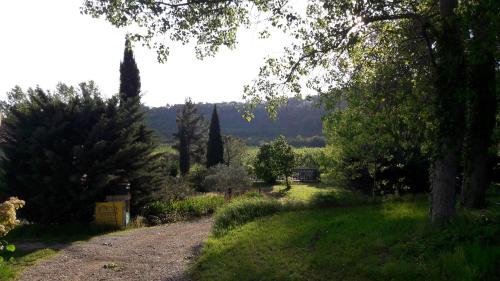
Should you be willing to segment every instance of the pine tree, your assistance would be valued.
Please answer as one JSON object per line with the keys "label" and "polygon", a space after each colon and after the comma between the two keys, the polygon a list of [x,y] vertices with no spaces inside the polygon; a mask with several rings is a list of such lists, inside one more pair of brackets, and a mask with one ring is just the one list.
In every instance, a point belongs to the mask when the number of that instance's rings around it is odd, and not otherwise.
{"label": "pine tree", "polygon": [[217,111],[216,105],[214,105],[209,131],[209,135],[207,147],[207,158],[206,162],[208,168],[224,162],[224,148]]}
{"label": "pine tree", "polygon": [[199,114],[195,105],[191,99],[187,99],[184,105],[180,111],[178,111],[176,120],[178,129],[178,132],[174,136],[177,140],[175,147],[179,152],[179,167],[181,175],[186,175],[189,171],[192,162],[200,162],[202,158],[201,155],[205,156],[206,136],[206,127],[203,116]]}

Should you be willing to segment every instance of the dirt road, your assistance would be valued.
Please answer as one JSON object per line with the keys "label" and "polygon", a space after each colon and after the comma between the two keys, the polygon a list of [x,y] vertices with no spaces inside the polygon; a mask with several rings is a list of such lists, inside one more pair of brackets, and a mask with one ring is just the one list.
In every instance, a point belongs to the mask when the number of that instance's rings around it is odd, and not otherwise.
{"label": "dirt road", "polygon": [[197,221],[177,223],[173,224],[114,233],[96,237],[86,242],[78,242],[64,248],[55,256],[26,269],[18,280],[27,281],[71,281],[122,280],[160,281],[187,280],[185,275],[188,263],[194,258],[199,250],[204,239],[208,236],[212,221],[208,219],[202,219]]}

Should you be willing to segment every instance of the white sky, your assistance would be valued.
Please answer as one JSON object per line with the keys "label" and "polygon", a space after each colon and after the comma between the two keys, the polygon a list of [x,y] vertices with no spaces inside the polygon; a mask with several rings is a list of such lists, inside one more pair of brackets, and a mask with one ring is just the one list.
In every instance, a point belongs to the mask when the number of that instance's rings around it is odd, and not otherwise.
{"label": "white sky", "polygon": [[[115,28],[103,20],[80,14],[79,8],[84,0],[2,0],[0,6],[0,98],[4,99],[5,93],[17,85],[25,88],[39,85],[45,89],[54,89],[58,81],[76,86],[80,81],[95,80],[104,95],[109,96],[117,92],[119,85],[119,65],[123,55],[124,37],[126,30]],[[166,104],[183,103],[186,97],[192,97],[195,102],[213,102],[241,100],[244,85],[249,83],[256,75],[266,56],[280,54],[285,41],[283,36],[275,36],[265,40],[258,39],[257,32],[249,30],[242,30],[239,35],[239,46],[234,50],[222,50],[216,57],[196,60],[193,47],[176,45],[171,48],[169,60],[166,64],[159,64],[156,60],[156,52],[139,46],[134,47],[136,58],[141,74],[143,102],[150,106],[162,106]]]}

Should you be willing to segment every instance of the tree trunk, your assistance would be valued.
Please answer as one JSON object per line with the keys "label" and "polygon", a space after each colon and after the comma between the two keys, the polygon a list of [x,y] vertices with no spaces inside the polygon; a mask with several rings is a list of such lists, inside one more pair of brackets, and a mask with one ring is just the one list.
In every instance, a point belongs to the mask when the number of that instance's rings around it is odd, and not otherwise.
{"label": "tree trunk", "polygon": [[[456,198],[455,185],[458,167],[458,147],[448,147],[442,147],[442,156],[436,160],[433,164],[431,175],[431,221],[435,223],[446,223],[455,213],[455,206]],[[451,142],[454,140],[450,140],[447,142]]]}
{"label": "tree trunk", "polygon": [[480,6],[479,15],[474,23],[473,32],[474,37],[471,41],[471,45],[470,90],[467,133],[465,140],[464,175],[461,202],[463,206],[470,208],[481,208],[485,206],[485,193],[489,186],[491,181],[492,162],[489,156],[489,149],[491,142],[496,119],[497,104],[496,97],[495,63],[494,52],[496,46],[495,31],[491,23],[487,17],[481,16],[481,10],[483,11],[488,8]]}
{"label": "tree trunk", "polygon": [[435,223],[445,223],[455,214],[455,184],[460,158],[463,135],[465,105],[464,107],[465,83],[465,70],[463,42],[458,19],[454,13],[457,4],[457,0],[440,0],[441,28],[438,38],[437,53],[438,63],[436,69],[437,78],[435,82],[435,87],[437,92],[435,113],[438,127],[437,154],[431,170],[431,204],[430,213],[431,221]]}

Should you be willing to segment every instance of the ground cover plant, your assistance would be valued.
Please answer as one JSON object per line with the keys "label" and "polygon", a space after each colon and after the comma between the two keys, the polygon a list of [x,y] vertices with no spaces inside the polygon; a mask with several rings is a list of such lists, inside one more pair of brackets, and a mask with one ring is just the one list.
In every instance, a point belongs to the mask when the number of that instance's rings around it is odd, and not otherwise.
{"label": "ground cover plant", "polygon": [[165,201],[156,201],[149,204],[144,208],[143,213],[144,216],[150,224],[156,225],[157,224],[168,223],[201,217],[213,214],[218,208],[222,206],[225,202],[224,196],[216,194],[208,194],[206,195],[189,197],[181,200]]}
{"label": "ground cover plant", "polygon": [[[240,227],[232,228],[220,235],[214,227],[215,235],[209,238],[191,271],[194,280],[380,280],[496,280],[500,275],[500,227],[499,223],[500,211],[498,204],[491,204],[487,210],[479,211],[460,210],[460,214],[448,225],[441,227],[431,225],[428,221],[427,201],[422,197],[409,196],[402,199],[355,206],[349,204],[335,208],[311,208],[289,212],[271,212],[267,216],[254,219]],[[327,191],[310,191],[309,202],[314,202],[313,196],[332,194]],[[489,198],[495,202],[500,200],[499,191]]]}

